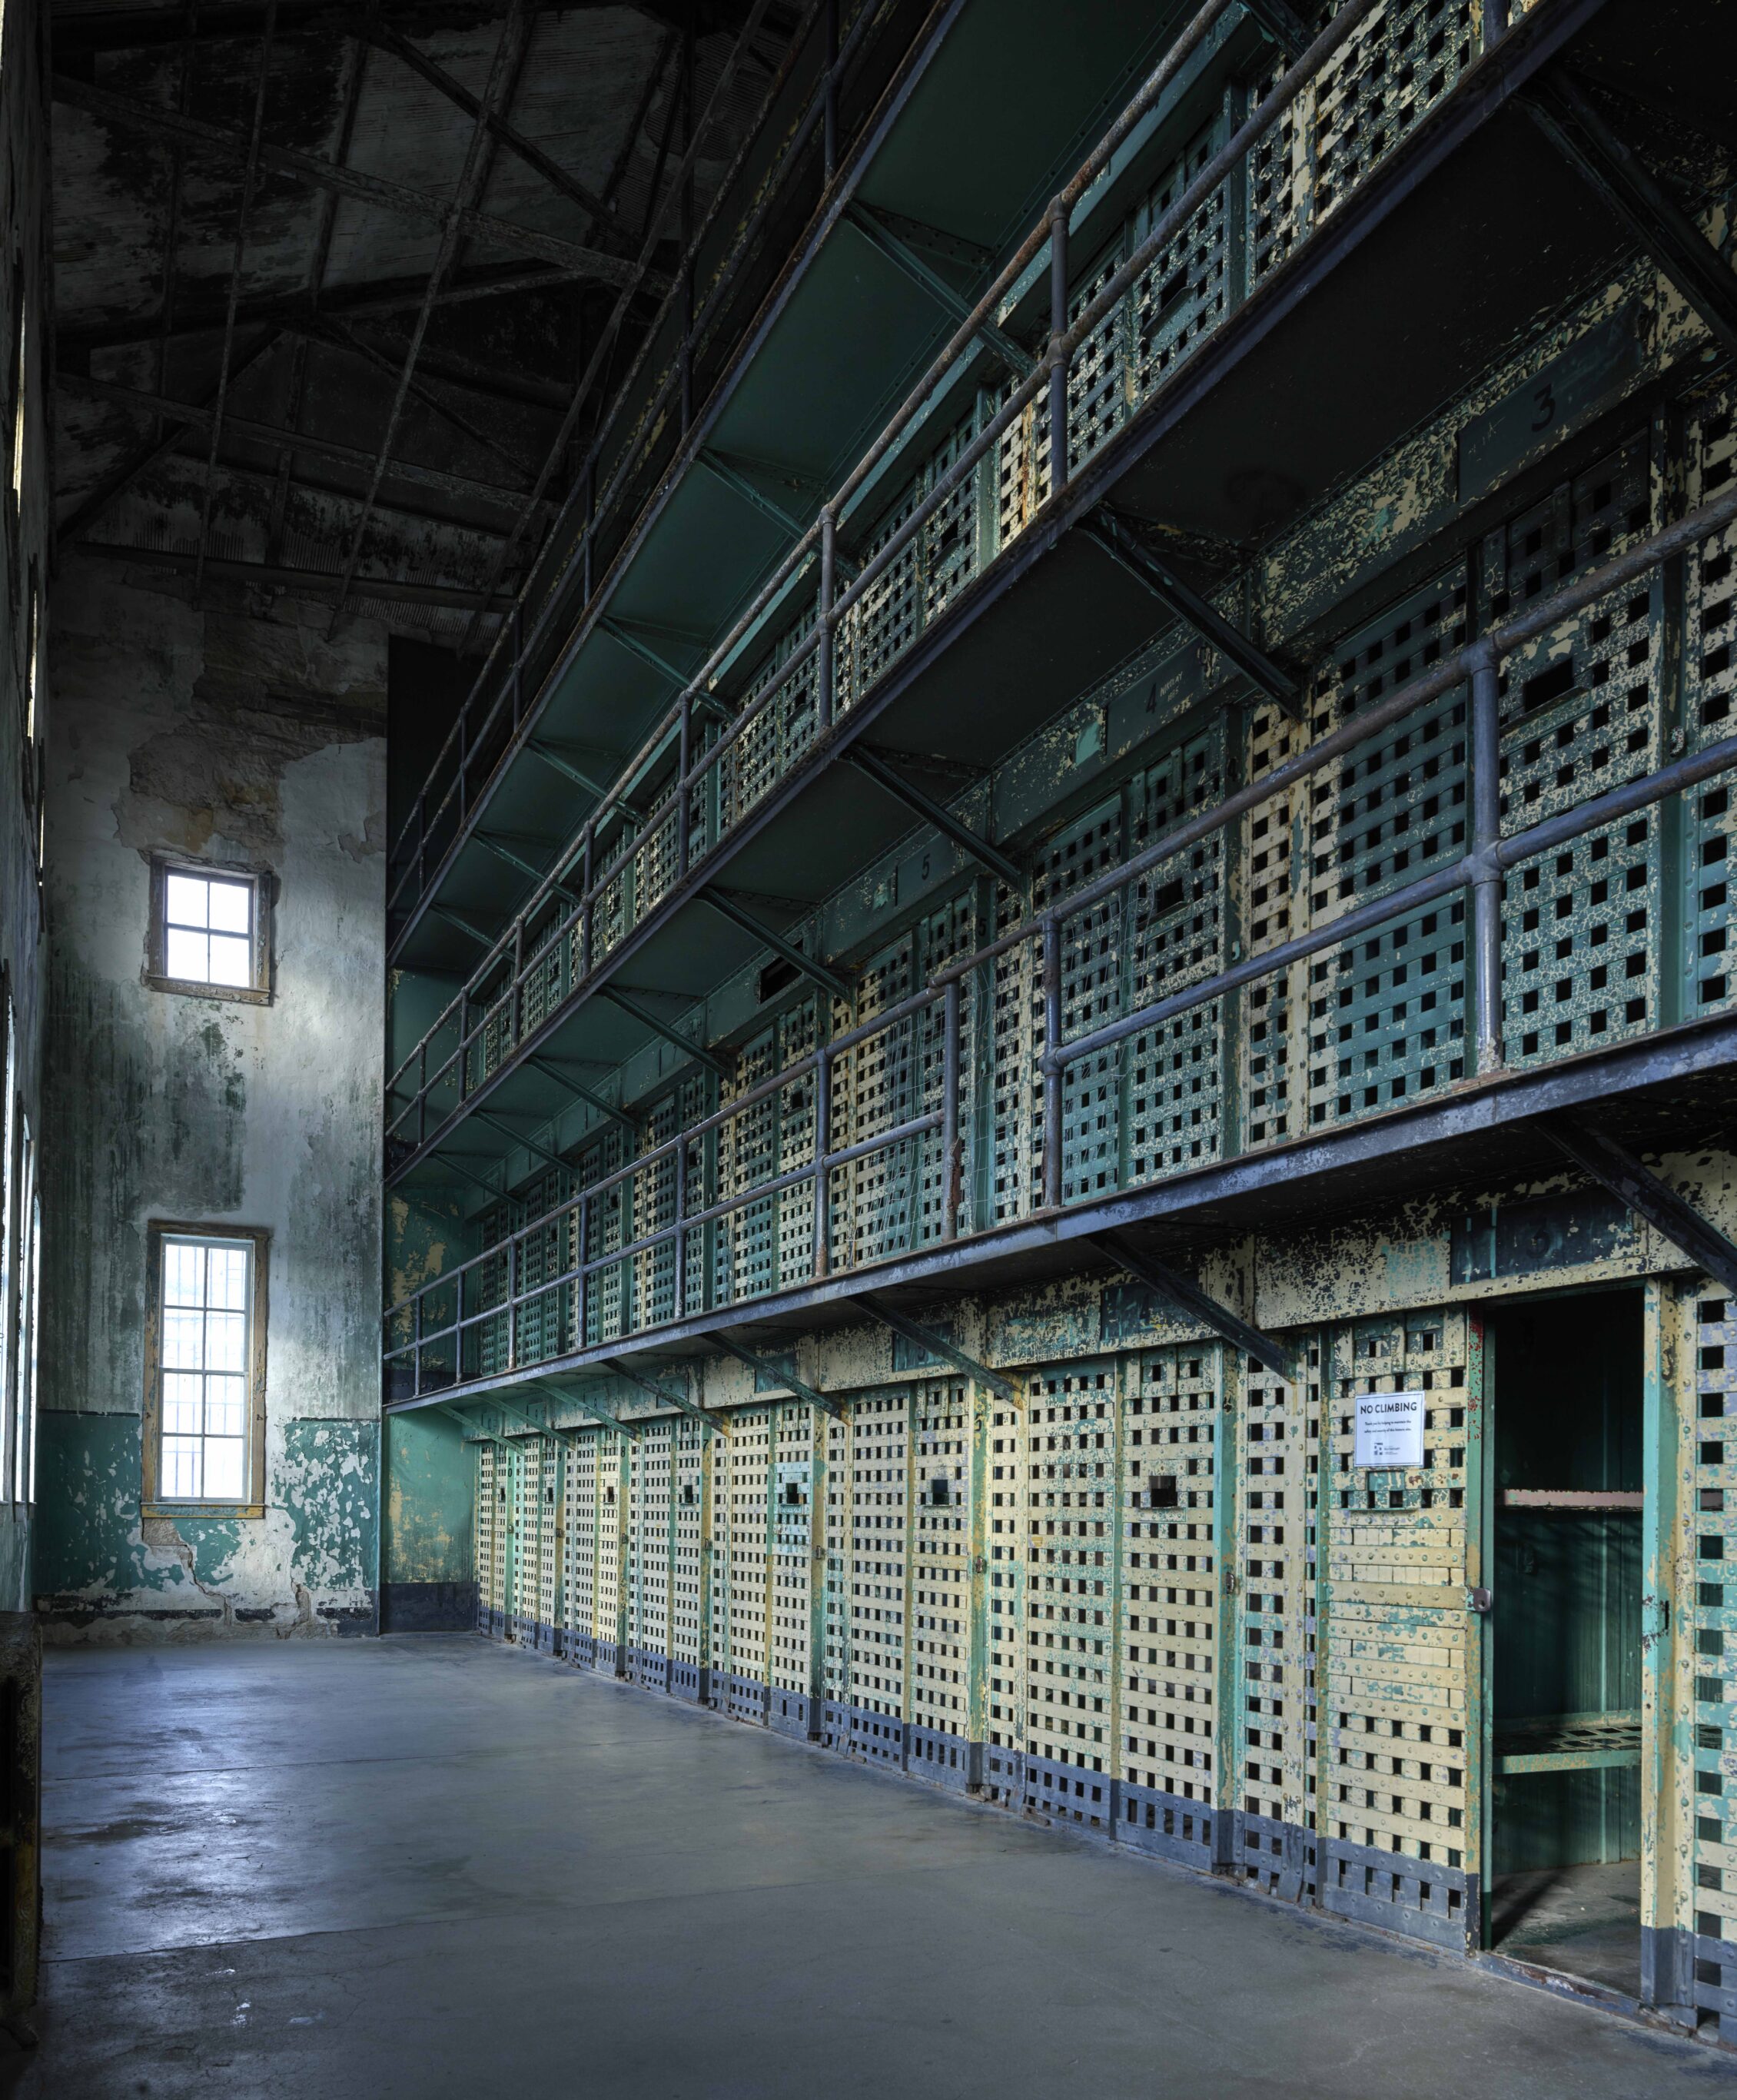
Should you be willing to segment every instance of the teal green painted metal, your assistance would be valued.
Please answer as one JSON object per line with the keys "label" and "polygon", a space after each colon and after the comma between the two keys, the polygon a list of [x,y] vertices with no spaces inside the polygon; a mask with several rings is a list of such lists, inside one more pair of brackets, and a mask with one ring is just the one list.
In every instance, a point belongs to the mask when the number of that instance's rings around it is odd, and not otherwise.
{"label": "teal green painted metal", "polygon": [[1228,1864],[1231,1855],[1225,1824],[1234,1822],[1234,1798],[1227,1794],[1231,1776],[1241,1770],[1246,1683],[1241,1602],[1243,1589],[1241,1493],[1243,1439],[1242,1363],[1237,1353],[1222,1342],[1212,1346],[1219,1396],[1212,1443],[1213,1545],[1215,1633],[1212,1747],[1215,1815],[1215,1860]]}

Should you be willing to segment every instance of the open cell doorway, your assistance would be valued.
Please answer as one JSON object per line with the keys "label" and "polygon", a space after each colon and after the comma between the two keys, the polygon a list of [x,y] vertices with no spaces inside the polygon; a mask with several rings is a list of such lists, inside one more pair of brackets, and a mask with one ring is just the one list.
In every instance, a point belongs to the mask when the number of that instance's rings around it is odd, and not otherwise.
{"label": "open cell doorway", "polygon": [[1492,1717],[1490,1876],[1486,1940],[1497,1952],[1638,1996],[1641,1970],[1641,1612],[1643,1486],[1643,1293],[1632,1288],[1512,1304],[1492,1313],[1494,1549],[1488,1710]]}

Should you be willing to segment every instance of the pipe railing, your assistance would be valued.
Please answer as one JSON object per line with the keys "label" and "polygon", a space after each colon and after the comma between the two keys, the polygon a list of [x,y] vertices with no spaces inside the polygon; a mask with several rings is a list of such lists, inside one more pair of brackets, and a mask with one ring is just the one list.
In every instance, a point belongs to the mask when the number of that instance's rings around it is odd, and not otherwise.
{"label": "pipe railing", "polygon": [[[986,289],[873,443],[623,768],[606,797],[587,817],[527,903],[486,955],[461,992],[444,1008],[391,1074],[387,1085],[387,1137],[418,1147],[428,1141],[428,1096],[457,1079],[456,1110],[468,1095],[468,1052],[509,1001],[514,1008],[527,976],[556,942],[580,926],[580,961],[564,998],[571,998],[596,964],[595,908],[671,810],[681,811],[675,868],[662,894],[683,883],[698,859],[690,839],[690,799],[756,722],[764,718],[818,651],[822,668],[816,682],[813,742],[823,742],[835,726],[838,633],[884,575],[1040,394],[1063,404],[1062,426],[1050,430],[1050,490],[1019,530],[1039,527],[1059,502],[1071,478],[1065,408],[1074,354],[1194,214],[1382,0],[1351,0],[1203,166],[1073,322],[1067,322],[1067,231],[1071,212],[1235,0],[1206,0],[1120,116]],[[842,593],[834,589],[838,523],[950,372],[996,315],[1004,299],[1047,245],[1051,252],[1050,347],[959,452],[922,500],[887,536]],[[592,867],[598,831],[627,788],[666,757],[672,739],[683,748],[674,775],[650,818],[590,879],[570,918],[540,940],[533,964],[516,964],[507,985],[490,998],[486,1018],[467,1028],[464,1018],[480,986],[523,942],[525,929],[563,889],[576,862]],[[729,720],[721,735],[694,752],[689,729],[695,707],[719,708],[714,682],[786,590],[818,554],[817,591],[809,633]],[[430,1045],[457,1021],[458,1043],[430,1073]],[[725,831],[721,808],[708,837],[714,848]],[[405,1101],[407,1074],[416,1082]]]}
{"label": "pipe railing", "polygon": [[[783,192],[784,177],[797,165],[818,126],[835,120],[838,89],[878,12],[874,4],[863,4],[842,43],[836,42],[831,8],[812,4],[762,102],[761,110],[688,245],[660,307],[642,340],[544,540],[552,546],[579,515],[580,533],[545,589],[543,607],[526,633],[522,614],[544,566],[536,562],[521,588],[511,620],[502,622],[390,853],[394,867],[408,851],[408,862],[389,885],[389,910],[395,907],[413,876],[419,896],[427,884],[426,851],[430,835],[456,801],[461,827],[470,797],[468,754],[488,739],[509,704],[514,731],[538,712],[549,689],[571,658],[570,647],[551,668],[528,708],[522,693],[522,664],[546,638],[575,571],[583,578],[584,602],[594,596],[593,557],[597,538],[613,520],[617,501],[663,436],[664,412],[685,373],[690,396],[694,358]],[[764,186],[694,311],[685,311],[700,254],[759,139],[766,117],[818,24],[828,32],[828,61],[796,126],[778,151],[776,177]],[[680,302],[684,305],[677,351],[650,402],[641,402],[635,390]],[[430,789],[443,767],[456,760],[452,785],[430,809]],[[650,235],[654,240],[681,183],[672,179]],[[621,446],[599,496],[597,476],[618,443]],[[484,692],[498,675],[500,684],[486,712],[473,722]],[[709,130],[710,109],[687,149],[692,157]],[[835,149],[828,147],[822,179],[829,187],[836,172]],[[638,427],[624,437],[617,425],[630,412]],[[512,661],[502,673],[502,653],[510,651]]]}
{"label": "pipe railing", "polygon": [[[1044,1017],[1043,1048],[1030,1067],[1043,1088],[1043,1143],[1034,1216],[1063,1207],[1064,1084],[1069,1068],[1182,1015],[1463,891],[1473,931],[1470,1020],[1476,1076],[1488,1076],[1502,1064],[1501,908],[1502,880],[1514,868],[1737,766],[1737,736],[1717,740],[1524,829],[1503,833],[1500,791],[1501,661],[1737,521],[1737,486],[1465,644],[1259,777],[1175,824],[1136,854],[936,973],[918,991],[800,1058],[392,1307],[386,1314],[386,1379],[408,1368],[409,1397],[421,1394],[425,1349],[452,1339],[455,1378],[463,1374],[462,1338],[488,1321],[510,1317],[514,1364],[520,1312],[548,1294],[671,1244],[684,1251],[686,1233],[811,1180],[815,1197],[805,1282],[822,1279],[832,1270],[831,1173],[850,1161],[939,1132],[942,1201],[938,1242],[955,1244],[988,1229],[961,1229],[966,986],[985,998],[985,966],[1023,946],[1029,950]],[[1062,954],[1066,926],[1116,893],[1469,682],[1470,844],[1452,863],[1336,915],[1289,941],[1203,976],[1070,1039],[1064,1039]],[[838,1147],[831,1143],[831,1076],[840,1061],[877,1036],[932,1012],[941,1006],[941,1102]],[[686,1161],[693,1145],[812,1075],[816,1080],[812,1158],[690,1212],[686,1207]],[[570,1215],[674,1161],[672,1215],[626,1246],[581,1256],[559,1275],[522,1288],[523,1246]],[[500,1262],[507,1253],[505,1295],[466,1311],[463,1278]],[[422,1308],[439,1291],[456,1291],[454,1320],[429,1331]],[[689,1312],[685,1253],[672,1317]],[[584,1347],[590,1301],[581,1295],[574,1349]]]}

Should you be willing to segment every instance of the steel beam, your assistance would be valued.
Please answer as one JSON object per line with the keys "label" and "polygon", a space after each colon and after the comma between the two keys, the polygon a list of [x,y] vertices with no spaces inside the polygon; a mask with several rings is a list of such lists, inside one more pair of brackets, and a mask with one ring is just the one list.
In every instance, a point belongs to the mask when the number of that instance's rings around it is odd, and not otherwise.
{"label": "steel beam", "polygon": [[571,783],[600,801],[609,791],[609,783],[593,779],[575,766],[546,741],[534,739],[527,740],[526,748]]}
{"label": "steel beam", "polygon": [[517,1132],[496,1111],[478,1110],[475,1118],[493,1128],[514,1145],[532,1154],[557,1170],[571,1171],[571,1162],[536,1140]]}
{"label": "steel beam", "polygon": [[1024,873],[1010,857],[985,840],[941,805],[905,779],[880,753],[858,743],[849,748],[844,755],[848,761],[944,835],[972,858],[1016,889],[1024,889]]}
{"label": "steel beam", "polygon": [[[457,233],[495,248],[524,253],[617,286],[643,283],[667,290],[667,281],[642,275],[619,256],[605,254],[380,177],[289,148],[258,143],[257,165],[444,229],[452,223]],[[55,104],[81,110],[101,121],[182,140],[217,159],[246,166],[250,139],[245,133],[144,103],[89,82],[56,74],[51,85]]]}
{"label": "steel beam", "polygon": [[606,1358],[602,1360],[606,1368],[637,1386],[652,1396],[708,1425],[722,1434],[729,1434],[728,1424],[722,1416],[690,1399],[685,1392],[679,1394],[646,1374],[639,1372],[619,1359]]}
{"label": "steel beam", "polygon": [[[210,430],[215,417],[209,404],[190,403],[61,369],[56,374],[56,386],[137,413],[153,416],[186,429]],[[303,431],[225,413],[224,432],[239,439],[354,468],[371,470],[376,456],[372,451]],[[392,458],[386,467],[387,477],[459,497],[517,510],[529,500],[524,490],[482,481],[400,458]],[[241,376],[240,364],[231,374],[231,384]],[[459,527],[464,520],[448,521]]]}
{"label": "steel beam", "polygon": [[1700,315],[1726,351],[1737,351],[1737,275],[1692,218],[1664,188],[1638,155],[1610,126],[1569,74],[1560,66],[1519,91],[1520,104],[1549,141],[1591,187]]}
{"label": "steel beam", "polygon": [[1560,1110],[1536,1119],[1534,1126],[1578,1167],[1647,1221],[1733,1295],[1737,1297],[1737,1246],[1677,1191],[1598,1127],[1594,1111]]}
{"label": "steel beam", "polygon": [[1130,523],[1104,504],[1082,521],[1079,529],[1176,615],[1213,646],[1294,720],[1301,717],[1304,704],[1296,681],[1183,578],[1170,563],[1142,541]]}
{"label": "steel beam", "polygon": [[[330,573],[208,555],[205,565],[206,574],[241,584],[321,597],[334,594],[341,579]],[[352,585],[355,594],[368,598],[439,607],[475,610],[482,606],[480,593],[450,586],[402,579],[359,576]],[[80,553],[135,565],[192,571],[196,556],[179,550],[138,547],[116,541],[82,539],[75,543]],[[490,615],[502,615],[512,607],[510,596],[496,596],[485,609]]]}
{"label": "steel beam", "polygon": [[1241,0],[1245,11],[1289,61],[1294,62],[1307,48],[1312,40],[1309,30],[1286,0]]}
{"label": "steel beam", "polygon": [[782,1367],[748,1351],[725,1334],[719,1333],[711,1338],[718,1347],[753,1371],[757,1379],[774,1383],[841,1423],[849,1422],[848,1412],[838,1402],[800,1380]]}
{"label": "steel beam", "polygon": [[856,1293],[853,1302],[892,1330],[935,1357],[952,1364],[959,1371],[1016,1405],[1023,1405],[1022,1395],[1012,1382],[962,1352],[944,1337],[886,1305],[877,1295],[869,1293]]}
{"label": "steel beam", "polygon": [[729,460],[709,448],[700,448],[695,461],[721,484],[767,519],[791,540],[800,540],[807,527],[765,493]]}
{"label": "steel beam", "polygon": [[665,1022],[630,995],[610,985],[599,987],[599,995],[612,1002],[651,1031],[720,1077],[730,1077],[730,1066],[708,1048],[681,1033],[671,1024]]}
{"label": "steel beam", "polygon": [[1133,1248],[1120,1234],[1105,1233],[1091,1235],[1089,1242],[1137,1280],[1285,1380],[1293,1380],[1296,1374],[1294,1355],[1280,1343],[1249,1324],[1181,1273],[1155,1257]]}
{"label": "steel beam", "polygon": [[546,870],[540,868],[506,845],[497,835],[486,832],[479,827],[473,834],[478,842],[507,864],[531,877],[539,884],[546,884],[549,889],[571,907],[579,909],[583,900],[558,881],[552,879]]}
{"label": "steel beam", "polygon": [[[669,681],[679,690],[686,687],[689,674],[677,668],[646,640],[641,629],[606,615],[598,620],[599,629],[628,652]],[[691,638],[668,630],[656,630],[669,635],[669,638],[694,646]]]}
{"label": "steel beam", "polygon": [[709,886],[699,893],[700,900],[836,998],[849,998],[850,988],[844,978],[781,935],[770,930],[721,890]]}
{"label": "steel beam", "polygon": [[435,914],[478,942],[487,950],[495,947],[496,938],[485,933],[451,907],[444,905],[434,907]]}

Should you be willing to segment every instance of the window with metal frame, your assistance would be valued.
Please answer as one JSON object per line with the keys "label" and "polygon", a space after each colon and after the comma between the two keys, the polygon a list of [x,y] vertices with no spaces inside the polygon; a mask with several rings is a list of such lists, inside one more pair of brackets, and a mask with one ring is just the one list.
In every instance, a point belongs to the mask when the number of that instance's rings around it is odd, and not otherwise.
{"label": "window with metal frame", "polygon": [[199,1511],[236,1517],[263,1514],[267,1232],[259,1228],[210,1228],[154,1222],[149,1229],[143,1502],[147,1513]]}

